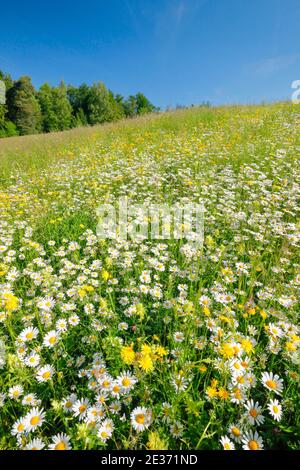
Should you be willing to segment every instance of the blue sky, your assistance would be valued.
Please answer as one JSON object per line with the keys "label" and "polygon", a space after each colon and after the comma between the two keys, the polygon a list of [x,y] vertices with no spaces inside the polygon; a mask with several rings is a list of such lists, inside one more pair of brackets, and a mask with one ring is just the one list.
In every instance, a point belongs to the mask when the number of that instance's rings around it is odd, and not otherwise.
{"label": "blue sky", "polygon": [[0,33],[0,69],[11,73],[14,79],[24,74],[30,75],[36,88],[46,81],[54,85],[62,79],[76,85],[102,80],[109,88],[126,96],[141,90],[156,104],[162,107],[170,105],[198,103],[208,100],[215,104],[224,103],[249,103],[291,98],[291,81],[300,79],[300,0],[85,0],[52,0],[48,2],[16,0],[12,2],[1,2],[0,9],[1,24]]}

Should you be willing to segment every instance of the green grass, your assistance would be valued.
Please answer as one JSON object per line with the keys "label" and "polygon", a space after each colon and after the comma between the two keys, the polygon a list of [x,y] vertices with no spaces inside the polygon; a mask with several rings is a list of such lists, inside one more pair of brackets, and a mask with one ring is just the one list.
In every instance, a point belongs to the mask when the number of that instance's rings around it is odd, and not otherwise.
{"label": "green grass", "polygon": [[[0,382],[1,424],[0,447],[10,449],[61,444],[74,449],[220,449],[222,435],[237,447],[262,445],[267,449],[299,449],[299,228],[299,114],[297,106],[285,102],[271,105],[189,109],[61,133],[0,140],[0,337],[5,345]],[[147,203],[203,202],[205,209],[205,236],[203,248],[189,257],[184,240],[163,240],[163,245],[151,240],[140,243],[96,239],[97,207],[104,203],[117,204],[118,198],[126,194],[132,204]],[[95,419],[83,412],[81,421],[74,410],[70,414],[62,406],[72,392],[94,407],[104,387],[101,367],[115,385],[123,380],[120,374],[130,372],[137,381],[129,394],[122,386],[119,397],[110,390]],[[41,426],[30,431],[30,406],[21,402],[28,393],[36,394],[37,406],[45,411]],[[263,384],[262,372],[275,373],[284,389],[278,394]],[[47,338],[64,320],[67,326],[54,346],[50,348]],[[40,366],[52,366],[51,379],[41,383],[37,378]],[[251,399],[258,404],[258,414],[263,416],[261,424],[246,411]],[[135,431],[137,406],[145,412],[144,431]],[[268,410],[275,398],[283,409],[278,422]],[[19,418],[29,433],[12,434],[12,428]],[[36,328],[37,337],[30,341],[23,341],[28,327]],[[35,351],[41,362],[35,367],[28,367],[28,358]],[[13,386],[23,387],[21,398],[13,398]],[[228,430],[234,425],[241,431],[241,441]],[[238,404],[233,401],[239,387],[242,398]],[[78,326],[70,324],[74,312],[78,317]],[[107,428],[105,419],[113,420],[113,431]],[[144,271],[150,275],[149,283],[143,281]],[[49,308],[42,303],[50,298]],[[101,358],[99,367],[95,354]]]}

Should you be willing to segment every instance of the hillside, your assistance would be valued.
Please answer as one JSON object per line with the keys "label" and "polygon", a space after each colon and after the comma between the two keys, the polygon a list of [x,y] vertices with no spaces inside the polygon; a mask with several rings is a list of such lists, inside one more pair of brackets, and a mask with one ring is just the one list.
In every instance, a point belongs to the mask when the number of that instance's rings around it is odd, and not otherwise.
{"label": "hillside", "polygon": [[[86,449],[216,449],[227,448],[274,449],[299,448],[299,270],[300,123],[298,106],[286,103],[259,106],[203,107],[158,114],[115,123],[57,133],[0,139],[0,398],[1,410],[0,449],[32,447]],[[114,239],[97,238],[97,209],[105,203],[115,208],[124,197],[142,227],[149,222],[142,212],[142,205],[204,204],[204,242],[199,246],[186,239],[122,238],[118,230]],[[173,224],[166,216],[160,224],[168,229]]]}

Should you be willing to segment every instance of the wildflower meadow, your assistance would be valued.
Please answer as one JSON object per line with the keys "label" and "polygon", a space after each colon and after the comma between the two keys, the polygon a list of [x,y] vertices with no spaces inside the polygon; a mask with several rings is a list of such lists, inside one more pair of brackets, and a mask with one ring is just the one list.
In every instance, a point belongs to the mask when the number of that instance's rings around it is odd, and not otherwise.
{"label": "wildflower meadow", "polygon": [[[32,450],[147,449],[251,450],[300,449],[299,392],[299,357],[300,221],[299,217],[300,175],[300,115],[298,106],[286,103],[258,106],[200,107],[152,115],[116,123],[43,136],[27,136],[2,140],[0,147],[0,448]],[[101,238],[97,233],[99,205],[108,203],[113,207],[124,197],[133,205],[201,204],[203,208],[203,241],[200,245],[187,238],[119,237]],[[161,223],[165,229],[170,222],[167,216]],[[148,222],[141,216],[139,224]]]}

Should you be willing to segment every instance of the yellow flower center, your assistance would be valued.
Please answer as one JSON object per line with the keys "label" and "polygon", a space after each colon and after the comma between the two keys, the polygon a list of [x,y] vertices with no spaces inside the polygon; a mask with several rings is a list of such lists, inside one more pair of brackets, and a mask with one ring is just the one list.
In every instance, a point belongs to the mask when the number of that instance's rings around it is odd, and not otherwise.
{"label": "yellow flower center", "polygon": [[258,414],[257,410],[255,409],[251,409],[249,412],[250,415],[254,418],[256,418]]}
{"label": "yellow flower center", "polygon": [[86,409],[86,405],[80,405],[79,409],[80,413],[86,412],[85,411]]}
{"label": "yellow flower center", "polygon": [[229,443],[225,443],[224,445],[224,449],[227,450],[231,450],[231,447]]}
{"label": "yellow flower center", "polygon": [[116,393],[118,393],[120,391],[120,387],[117,385],[113,387],[113,391]]}
{"label": "yellow flower center", "polygon": [[18,431],[21,432],[24,430],[24,425],[21,423],[20,423],[17,428]]}
{"label": "yellow flower center", "polygon": [[48,379],[51,375],[52,374],[48,371],[44,373],[43,376],[44,379]]}
{"label": "yellow flower center", "polygon": [[40,421],[40,417],[39,416],[35,416],[30,419],[30,424],[33,426],[37,425]]}
{"label": "yellow flower center", "polygon": [[274,413],[278,413],[279,411],[279,410],[278,406],[274,405],[273,404],[273,409]]}
{"label": "yellow flower center", "polygon": [[62,441],[60,442],[57,444],[56,443],[55,450],[66,450],[66,444]]}
{"label": "yellow flower center", "polygon": [[105,380],[104,380],[102,384],[103,387],[105,388],[109,387],[110,383],[109,381]]}
{"label": "yellow flower center", "polygon": [[55,344],[56,340],[56,336],[53,336],[49,338],[49,343],[51,344]]}
{"label": "yellow flower center", "polygon": [[266,383],[267,386],[272,389],[276,389],[277,387],[276,382],[273,380],[267,380]]}
{"label": "yellow flower center", "polygon": [[101,437],[105,439],[106,438],[108,437],[108,433],[106,431],[102,431],[101,433]]}
{"label": "yellow flower center", "polygon": [[131,382],[129,378],[126,377],[122,379],[122,384],[125,388],[126,387],[130,386]]}
{"label": "yellow flower center", "polygon": [[145,415],[143,414],[137,414],[135,420],[136,418],[136,422],[139,424],[144,424],[145,420]]}
{"label": "yellow flower center", "polygon": [[26,339],[32,339],[33,338],[33,334],[34,333],[30,332],[26,334]]}
{"label": "yellow flower center", "polygon": [[258,441],[252,440],[251,439],[248,443],[249,449],[252,450],[259,450],[259,446],[257,442]]}
{"label": "yellow flower center", "polygon": [[231,430],[232,434],[236,437],[239,437],[241,433],[240,434],[240,430],[236,427],[233,427]]}

